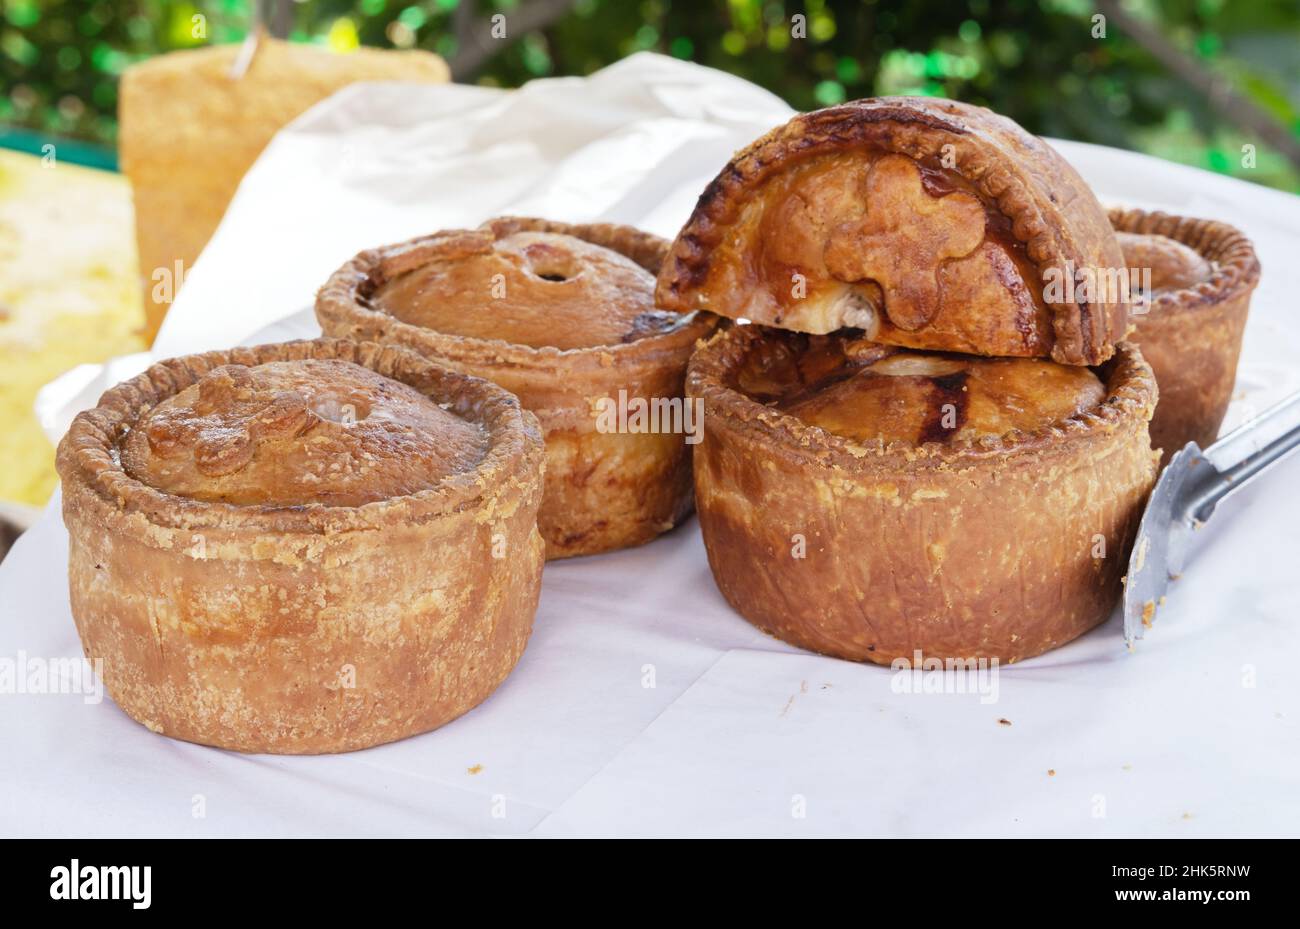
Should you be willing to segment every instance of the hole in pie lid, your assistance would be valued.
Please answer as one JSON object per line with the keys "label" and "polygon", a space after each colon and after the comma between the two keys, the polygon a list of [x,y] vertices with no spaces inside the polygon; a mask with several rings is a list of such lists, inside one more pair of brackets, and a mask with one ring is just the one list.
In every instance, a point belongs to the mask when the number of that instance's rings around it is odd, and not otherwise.
{"label": "hole in pie lid", "polygon": [[526,245],[522,250],[529,271],[536,277],[544,281],[562,283],[577,277],[582,273],[582,268],[570,251],[545,241],[534,241]]}

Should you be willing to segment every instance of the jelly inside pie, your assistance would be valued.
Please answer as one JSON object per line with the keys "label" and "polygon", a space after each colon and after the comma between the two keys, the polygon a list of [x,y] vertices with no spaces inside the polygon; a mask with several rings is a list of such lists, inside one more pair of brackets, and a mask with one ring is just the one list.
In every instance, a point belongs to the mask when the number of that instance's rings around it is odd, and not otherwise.
{"label": "jelly inside pie", "polygon": [[930,353],[895,349],[870,343],[848,334],[806,336],[773,332],[761,348],[750,353],[736,375],[736,386],[750,396],[828,432],[859,441],[899,441],[915,445],[1000,435],[1016,430],[1031,432],[1097,406],[1105,397],[1105,389],[1091,369],[1034,359],[986,359],[947,353]]}
{"label": "jelly inside pie", "polygon": [[681,321],[681,315],[654,309],[655,276],[623,255],[611,249],[562,233],[523,231],[496,238],[488,231],[440,234],[419,265],[384,282],[371,294],[371,305],[407,323],[445,333],[530,346],[575,349],[629,342],[670,329]]}
{"label": "jelly inside pie", "polygon": [[130,476],[162,491],[199,500],[247,505],[253,504],[354,506],[428,489],[452,474],[473,469],[484,457],[490,442],[481,426],[461,419],[409,386],[345,360],[275,361],[252,367],[237,364],[221,366],[203,375],[197,382],[152,408],[128,435],[122,453],[123,467]]}

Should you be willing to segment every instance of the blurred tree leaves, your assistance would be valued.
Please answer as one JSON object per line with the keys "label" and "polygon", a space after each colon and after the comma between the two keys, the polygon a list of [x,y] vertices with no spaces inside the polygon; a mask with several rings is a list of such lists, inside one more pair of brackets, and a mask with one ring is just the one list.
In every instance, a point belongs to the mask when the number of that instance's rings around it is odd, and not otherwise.
{"label": "blurred tree leaves", "polygon": [[[470,77],[480,83],[513,87],[536,77],[589,73],[636,51],[654,50],[737,74],[773,91],[797,108],[807,109],[874,94],[907,93],[949,96],[989,106],[1038,133],[1133,149],[1290,190],[1300,190],[1300,171],[1212,107],[1207,98],[1168,72],[1148,51],[1108,23],[1105,37],[1095,37],[1094,5],[1086,0],[951,0],[944,2],[725,0],[583,0],[556,4],[547,24],[522,36],[511,35]],[[129,63],[162,51],[242,39],[248,27],[249,3],[235,0],[4,0],[0,27],[0,122],[112,145],[117,77]],[[1294,0],[1128,0],[1124,9],[1157,26],[1183,52],[1300,137],[1300,8]],[[472,37],[463,25],[501,11],[509,19],[546,0],[482,0],[458,11],[461,0],[306,0],[292,3],[293,38],[347,50],[359,44],[436,50],[454,63]],[[1242,145],[1257,146],[1256,168],[1242,167]]]}

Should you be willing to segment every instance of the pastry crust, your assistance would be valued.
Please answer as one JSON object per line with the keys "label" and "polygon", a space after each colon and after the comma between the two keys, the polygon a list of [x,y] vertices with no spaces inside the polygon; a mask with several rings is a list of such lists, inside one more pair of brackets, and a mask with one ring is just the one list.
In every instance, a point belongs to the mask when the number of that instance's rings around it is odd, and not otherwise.
{"label": "pastry crust", "polygon": [[[483,701],[509,673],[524,650],[538,599],[544,548],[534,522],[542,488],[543,446],[537,421],[496,385],[443,369],[399,347],[325,339],[207,353],[164,361],[104,394],[97,407],[79,414],[59,447],[57,459],[70,542],[69,569],[72,610],[88,659],[102,659],[107,692],[134,719],[167,736],[241,751],[303,754],[354,750],[433,730]],[[121,449],[150,412],[195,385],[222,379],[236,365],[252,370],[272,362],[348,362],[419,391],[449,414],[482,430],[483,446],[451,466],[430,465],[426,488],[358,505],[283,503],[240,504],[175,495],[143,482],[123,469]],[[409,440],[400,423],[393,424],[394,448]],[[281,437],[263,437],[279,455]]]}
{"label": "pastry crust", "polygon": [[388,281],[445,253],[447,236],[470,236],[476,249],[485,233],[498,240],[520,232],[559,233],[617,251],[654,275],[668,250],[666,241],[626,226],[607,224],[568,224],[528,218],[500,218],[487,223],[477,232],[445,233],[361,253],[336,272],[317,294],[316,315],[326,334],[401,344],[460,371],[491,379],[516,395],[540,419],[546,438],[546,485],[539,521],[549,559],[589,554],[645,543],[675,525],[691,512],[691,452],[684,435],[667,432],[601,432],[597,405],[607,401],[670,400],[682,398],[686,364],[697,341],[711,333],[719,321],[707,314],[688,314],[667,328],[621,343],[563,350],[448,333],[405,322],[372,305],[371,296]]}
{"label": "pastry crust", "polygon": [[926,657],[1015,661],[1060,646],[1104,621],[1118,601],[1126,557],[1157,468],[1146,428],[1157,399],[1154,379],[1136,346],[1121,342],[1114,358],[1096,370],[1107,391],[1102,404],[1038,430],[939,442],[862,442],[832,434],[756,401],[735,387],[735,373],[766,340],[783,337],[758,326],[739,326],[716,336],[692,359],[686,390],[704,400],[706,432],[695,459],[697,510],[714,579],[728,602],[755,626],[794,644],[837,657],[885,663],[920,652]]}
{"label": "pastry crust", "polygon": [[1204,263],[1183,260],[1158,240],[1129,240],[1126,254],[1131,273],[1152,267],[1153,289],[1149,303],[1135,304],[1133,340],[1140,344],[1160,386],[1160,402],[1151,425],[1152,444],[1168,458],[1191,440],[1204,448],[1216,440],[1233,392],[1238,361],[1252,293],[1260,280],[1260,265],[1251,241],[1239,230],[1225,223],[1142,210],[1115,208],[1109,214],[1116,231],[1142,237],[1160,236],[1192,249]]}
{"label": "pastry crust", "polygon": [[[1104,286],[1124,264],[1104,210],[1078,175],[1053,149],[1009,120],[983,108],[931,98],[892,97],[863,100],[800,115],[740,151],[707,188],[675,242],[658,280],[659,305],[681,311],[706,309],[719,314],[817,334],[855,325],[881,343],[991,355],[1048,356],[1061,363],[1093,365],[1108,359],[1128,329],[1128,292]],[[1102,283],[1083,290],[1076,285],[1087,272]]]}

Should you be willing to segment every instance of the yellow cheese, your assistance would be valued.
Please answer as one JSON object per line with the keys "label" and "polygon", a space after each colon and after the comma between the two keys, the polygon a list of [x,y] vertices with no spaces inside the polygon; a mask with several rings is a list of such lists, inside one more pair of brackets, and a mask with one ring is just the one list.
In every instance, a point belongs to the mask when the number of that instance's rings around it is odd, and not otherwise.
{"label": "yellow cheese", "polygon": [[55,485],[52,448],[41,431],[31,408],[36,392],[45,383],[74,366],[144,349],[141,331],[144,322],[137,276],[129,186],[120,175],[62,164],[29,155],[0,151],[0,462],[0,499],[42,505]]}

